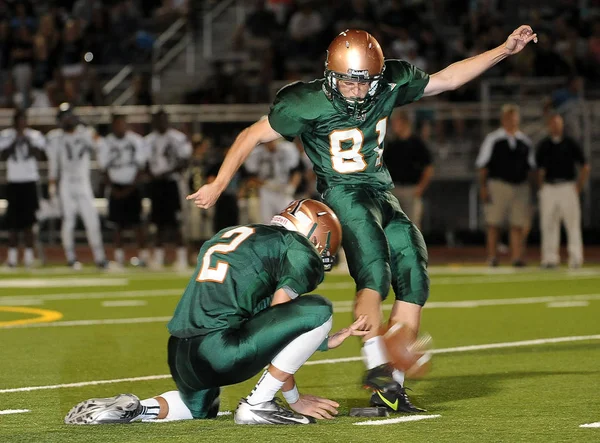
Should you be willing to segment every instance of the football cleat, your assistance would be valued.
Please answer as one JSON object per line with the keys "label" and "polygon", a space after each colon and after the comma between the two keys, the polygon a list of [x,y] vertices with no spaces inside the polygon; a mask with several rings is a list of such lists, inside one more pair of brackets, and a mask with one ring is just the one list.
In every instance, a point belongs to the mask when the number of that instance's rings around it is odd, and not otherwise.
{"label": "football cleat", "polygon": [[281,406],[276,399],[254,405],[250,405],[246,399],[241,399],[234,416],[234,420],[236,424],[254,425],[261,424],[294,425],[299,425],[315,423],[316,421],[314,418],[295,413],[291,410]]}
{"label": "football cleat", "polygon": [[417,413],[426,412],[425,410],[415,407],[410,401],[405,388],[394,380],[392,376],[392,370],[389,365],[385,364],[367,371],[363,384],[367,388],[373,391],[370,401],[370,405],[374,407],[386,407],[389,411],[407,413]]}
{"label": "football cleat", "polygon": [[129,423],[140,419],[143,408],[139,400],[135,395],[129,394],[121,394],[114,397],[108,398],[96,398],[84,401],[78,404],[69,411],[64,420],[65,424],[90,424]]}

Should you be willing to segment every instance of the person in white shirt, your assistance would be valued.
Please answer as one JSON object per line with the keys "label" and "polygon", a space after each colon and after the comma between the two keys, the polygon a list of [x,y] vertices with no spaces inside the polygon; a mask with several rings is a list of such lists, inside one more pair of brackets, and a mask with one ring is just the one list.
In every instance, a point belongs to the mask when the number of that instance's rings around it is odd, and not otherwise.
{"label": "person in white shirt", "polygon": [[92,250],[96,265],[100,268],[106,268],[107,264],[102,239],[100,222],[98,212],[94,204],[94,195],[90,179],[90,163],[92,156],[97,157],[97,142],[102,143],[92,129],[80,124],[73,112],[73,108],[67,103],[60,104],[57,120],[59,128],[51,131],[47,134],[48,146],[49,172],[49,192],[52,198],[57,193],[57,180],[59,184],[58,190],[62,212],[62,222],[61,237],[68,265],[75,269],[82,268],[75,255],[74,233],[77,215],[81,217],[86,230],[88,242]]}
{"label": "person in white shirt", "polygon": [[300,161],[300,155],[295,145],[282,139],[259,145],[254,149],[244,164],[247,171],[258,179],[261,184],[259,195],[262,222],[266,223],[276,214],[285,208],[294,198],[295,191],[301,180],[301,173],[297,168]]}
{"label": "person in white shirt", "polygon": [[9,128],[0,132],[0,161],[7,161],[7,194],[8,206],[5,216],[5,223],[9,231],[7,266],[16,267],[18,260],[18,234],[22,232],[25,246],[23,262],[26,267],[32,267],[34,259],[33,246],[34,241],[33,226],[36,221],[36,213],[39,203],[37,191],[37,183],[40,179],[37,162],[45,158],[45,138],[40,132],[27,127],[27,118],[24,110],[16,110],[13,119],[13,128]]}
{"label": "person in white shirt", "polygon": [[169,127],[168,115],[164,110],[160,110],[153,114],[153,131],[145,137],[146,146],[149,151],[148,167],[151,177],[149,189],[152,206],[150,220],[157,228],[155,248],[152,263],[155,268],[162,268],[164,264],[164,244],[171,236],[177,248],[175,267],[184,271],[188,266],[187,248],[185,247],[181,229],[181,201],[180,186],[183,186],[180,173],[188,166],[192,153],[191,144],[186,135],[179,131]]}
{"label": "person in white shirt", "polygon": [[114,238],[115,250],[115,260],[118,265],[124,265],[125,258],[122,239],[122,231],[129,229],[134,229],[136,234],[140,265],[144,265],[148,262],[149,254],[145,246],[145,233],[141,222],[142,200],[138,184],[142,178],[147,161],[147,154],[143,137],[128,129],[125,115],[112,115],[112,132],[105,138],[104,143],[100,146],[98,159],[100,167],[106,174],[110,187],[108,220],[113,223],[116,229]]}

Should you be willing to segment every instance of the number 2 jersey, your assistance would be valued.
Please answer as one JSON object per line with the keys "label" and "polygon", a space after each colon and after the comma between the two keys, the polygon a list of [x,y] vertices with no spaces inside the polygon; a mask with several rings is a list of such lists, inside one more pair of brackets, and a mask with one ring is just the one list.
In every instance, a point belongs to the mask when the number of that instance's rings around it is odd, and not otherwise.
{"label": "number 2 jersey", "polygon": [[323,264],[318,252],[305,236],[276,225],[256,224],[223,229],[203,245],[200,251],[195,272],[188,284],[168,326],[171,335],[181,338],[196,336],[227,328],[237,328],[245,321],[270,306],[275,292],[282,287],[292,299],[313,290],[324,278]]}
{"label": "number 2 jersey", "polygon": [[320,193],[337,184],[348,184],[367,185],[381,189],[390,189],[393,185],[389,173],[382,160],[388,118],[395,108],[415,101],[421,98],[429,79],[427,74],[407,62],[398,60],[386,60],[383,76],[384,88],[376,98],[374,104],[366,113],[363,119],[358,119],[335,108],[327,96],[324,87],[324,79],[315,80],[309,83],[299,82],[288,85],[279,91],[268,116],[271,127],[290,141],[296,136],[300,136],[307,154],[313,164],[313,168],[317,176],[317,188]]}

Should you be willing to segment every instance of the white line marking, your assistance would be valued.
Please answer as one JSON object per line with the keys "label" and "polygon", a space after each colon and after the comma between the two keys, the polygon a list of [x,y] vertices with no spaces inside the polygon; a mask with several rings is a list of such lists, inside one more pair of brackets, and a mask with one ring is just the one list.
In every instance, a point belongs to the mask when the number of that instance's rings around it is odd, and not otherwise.
{"label": "white line marking", "polygon": [[36,306],[43,305],[44,301],[37,299],[21,299],[23,300],[15,299],[8,299],[6,300],[0,299],[0,306],[15,306],[13,305],[22,306]]}
{"label": "white line marking", "polygon": [[557,308],[576,307],[584,307],[589,306],[589,302],[587,301],[566,301],[564,302],[552,302],[547,304],[548,309],[549,308]]}
{"label": "white line marking", "polygon": [[52,301],[75,300],[101,299],[106,298],[110,298],[129,297],[127,298],[144,297],[181,296],[184,290],[180,288],[178,289],[141,290],[103,292],[87,292],[83,293],[57,294],[28,295],[18,296],[0,296],[0,302],[4,304],[17,303],[22,300],[26,300],[30,299],[35,300]]}
{"label": "white line marking", "polygon": [[42,328],[47,327],[60,327],[83,326],[103,325],[124,324],[155,323],[159,323],[168,322],[173,316],[165,316],[163,317],[152,317],[130,318],[103,319],[97,320],[84,320],[64,321],[43,323],[8,326],[0,327],[0,330],[5,329],[9,329],[26,328],[30,326],[37,326]]}
{"label": "white line marking", "polygon": [[[512,342],[485,344],[437,349],[429,352],[439,354],[452,353],[473,351],[502,348],[506,348],[527,346],[578,341],[583,341],[600,340],[600,334],[598,335],[563,337],[531,340]],[[79,387],[126,382],[147,381],[171,378],[170,374],[158,375],[106,380],[90,381],[65,384],[16,388],[4,389],[0,389],[0,394],[6,393],[25,392],[42,390]],[[363,357],[349,357],[345,358],[316,360],[306,362],[305,365],[337,364],[338,363],[359,361]]]}
{"label": "white line marking", "polygon": [[13,414],[26,413],[31,411],[28,409],[15,409],[13,410],[0,410],[0,415],[6,415]]}
{"label": "white line marking", "polygon": [[129,284],[129,280],[125,278],[114,278],[110,279],[104,278],[65,278],[37,279],[27,278],[25,279],[14,279],[0,280],[0,288],[38,288],[61,287],[84,287],[107,286],[123,286]]}
{"label": "white line marking", "polygon": [[147,301],[143,300],[114,300],[112,301],[104,301],[100,304],[104,307],[126,307],[143,306],[147,305]]}
{"label": "white line marking", "polygon": [[437,414],[435,415],[414,415],[402,417],[387,419],[375,420],[371,420],[353,423],[353,425],[363,426],[366,425],[375,425],[375,426],[392,424],[417,421],[429,419],[441,417],[441,415]]}
{"label": "white line marking", "polygon": [[600,428],[600,422],[597,422],[593,423],[583,424],[578,427],[582,428]]}
{"label": "white line marking", "polygon": [[[538,297],[497,299],[452,301],[432,302],[427,303],[424,307],[429,309],[436,308],[471,308],[487,306],[515,305],[534,304],[557,302],[572,302],[592,300],[600,300],[600,294],[583,294],[579,295]],[[0,327],[0,329],[57,327],[76,326],[86,326],[131,323],[143,323],[164,322],[169,321],[171,317],[162,316],[160,317],[150,317],[114,319],[80,320],[30,324]],[[339,301],[333,303],[334,309],[334,314],[352,312],[352,301]],[[392,304],[386,304],[382,306],[383,310],[391,310]],[[19,301],[16,297],[11,304],[19,305]],[[145,291],[140,291],[139,297],[143,295]],[[126,291],[129,293],[137,291]]]}

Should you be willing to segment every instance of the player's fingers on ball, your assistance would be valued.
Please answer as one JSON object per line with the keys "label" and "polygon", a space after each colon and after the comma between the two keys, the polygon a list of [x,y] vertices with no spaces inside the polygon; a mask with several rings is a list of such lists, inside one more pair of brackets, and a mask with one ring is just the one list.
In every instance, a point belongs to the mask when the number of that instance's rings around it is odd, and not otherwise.
{"label": "player's fingers on ball", "polygon": [[318,413],[325,419],[333,419],[334,417],[324,408],[320,408],[319,410],[318,408]]}

